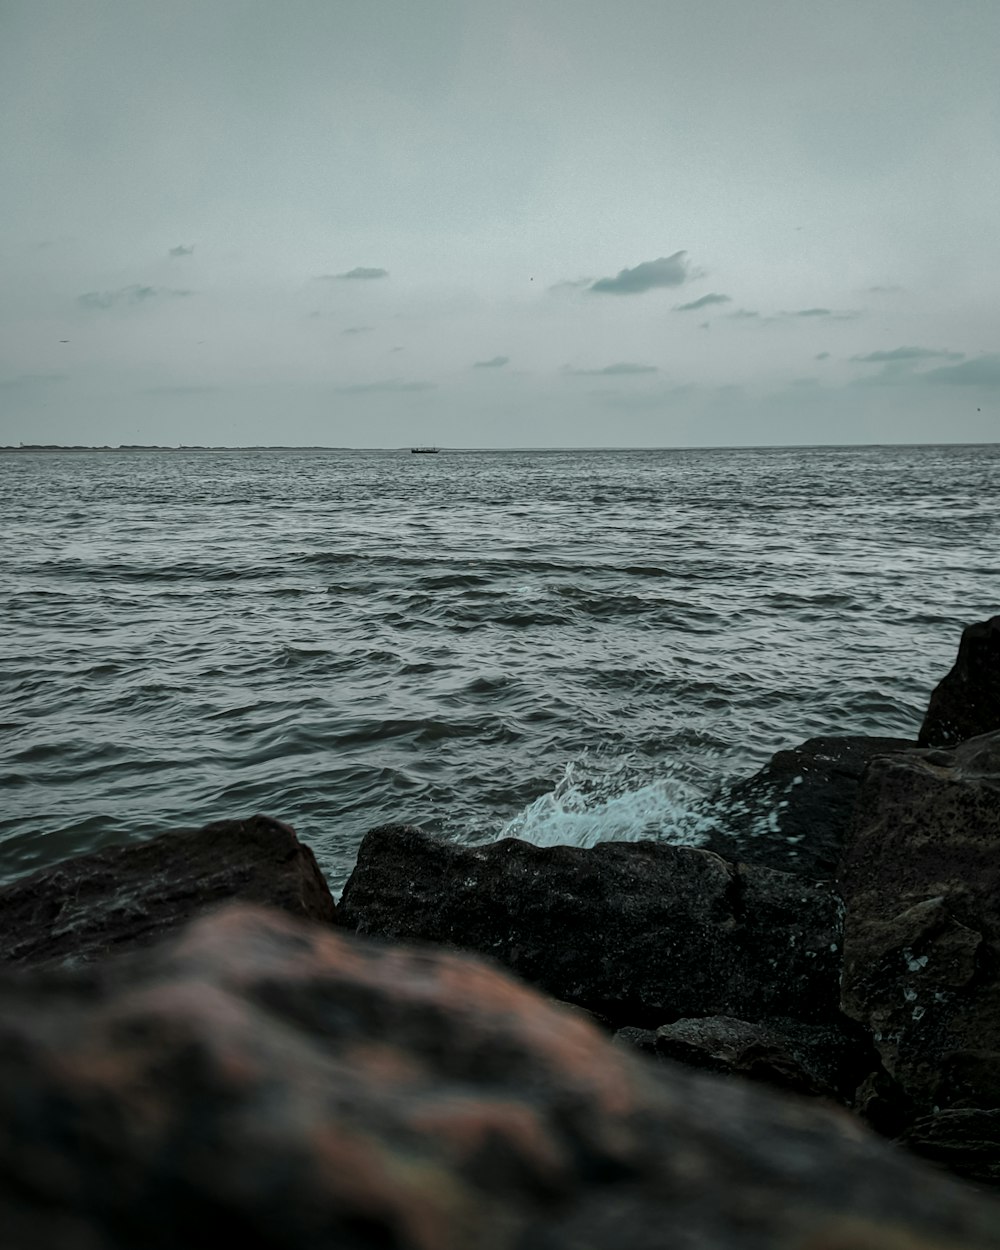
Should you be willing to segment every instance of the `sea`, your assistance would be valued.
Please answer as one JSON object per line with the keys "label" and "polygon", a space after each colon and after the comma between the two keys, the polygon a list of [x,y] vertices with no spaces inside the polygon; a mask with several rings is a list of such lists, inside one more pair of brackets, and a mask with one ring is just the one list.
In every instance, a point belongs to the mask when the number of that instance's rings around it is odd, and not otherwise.
{"label": "sea", "polygon": [[291,824],[315,852],[335,893],[344,885],[365,831],[385,822],[407,822],[471,845],[510,835],[545,844],[651,837],[696,846],[712,823],[719,788],[758,769],[773,752],[819,734],[916,735],[932,688],[951,666],[963,626],[1000,612],[1000,445],[647,450],[459,451],[264,449],[0,453],[0,883],[84,851],[262,811]]}

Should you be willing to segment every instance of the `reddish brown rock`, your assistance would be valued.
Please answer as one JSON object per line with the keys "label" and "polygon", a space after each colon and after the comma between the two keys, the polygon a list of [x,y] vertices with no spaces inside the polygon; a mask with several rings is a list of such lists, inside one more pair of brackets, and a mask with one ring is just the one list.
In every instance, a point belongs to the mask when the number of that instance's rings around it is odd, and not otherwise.
{"label": "reddish brown rock", "polygon": [[45,868],[0,889],[0,964],[85,963],[133,946],[152,943],[206,909],[233,900],[272,905],[304,918],[332,923],[336,907],[311,850],[299,841],[291,827],[263,815],[244,820],[219,821],[199,829],[171,831],[151,840],[105,849]]}
{"label": "reddish brown rock", "polygon": [[512,838],[473,848],[455,845],[410,826],[384,826],[367,833],[338,908],[338,922],[365,935],[406,942],[435,942],[488,955],[555,997],[593,1011],[616,1026],[656,1026],[681,1017],[727,1015],[753,1021],[785,1015],[809,1022],[831,1019],[838,1014],[841,927],[839,898],[830,886],[762,868],[734,865],[709,852],[655,842],[603,843],[587,849],[565,846],[539,847]]}
{"label": "reddish brown rock", "polygon": [[842,1005],[846,1014],[869,1028],[886,1071],[897,1081],[918,1114],[931,1115],[949,1108],[1000,1108],[1000,732],[967,741],[949,751],[931,750],[875,761],[866,774],[839,876],[846,905]]}
{"label": "reddish brown rock", "polygon": [[999,1210],[868,1134],[843,1114],[666,1065],[656,1069],[616,1048],[593,1027],[476,959],[440,951],[400,949],[363,941],[277,913],[236,906],[199,921],[169,945],[76,972],[0,974],[0,1225],[5,1250],[205,1250],[229,1243],[252,1250],[654,1250],[716,1246],[732,1250],[1000,1250]]}
{"label": "reddish brown rock", "polygon": [[947,746],[1000,729],[1000,615],[986,621],[970,625],[963,631],[955,664],[933,691],[919,737],[921,746]]}

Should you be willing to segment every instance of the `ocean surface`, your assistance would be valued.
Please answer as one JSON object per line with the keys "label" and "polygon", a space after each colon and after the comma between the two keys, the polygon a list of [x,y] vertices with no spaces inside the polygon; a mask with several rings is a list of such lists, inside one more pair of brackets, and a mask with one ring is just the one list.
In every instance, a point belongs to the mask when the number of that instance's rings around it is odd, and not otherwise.
{"label": "ocean surface", "polygon": [[471,843],[511,833],[545,843],[651,836],[696,844],[712,815],[711,796],[720,782],[753,772],[776,750],[821,733],[916,735],[931,688],[952,664],[963,625],[1000,612],[1000,445],[979,446],[529,452],[287,451],[9,453],[0,455],[0,882],[87,849],[260,810],[291,823],[315,851],[335,891],[345,882],[364,831],[386,821],[408,821]]}

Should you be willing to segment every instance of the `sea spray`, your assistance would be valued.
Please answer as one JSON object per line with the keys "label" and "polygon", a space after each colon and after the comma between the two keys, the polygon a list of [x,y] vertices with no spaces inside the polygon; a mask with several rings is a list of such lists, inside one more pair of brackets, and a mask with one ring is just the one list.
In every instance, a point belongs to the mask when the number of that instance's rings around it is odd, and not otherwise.
{"label": "sea spray", "polygon": [[499,836],[520,838],[538,845],[569,845],[588,847],[603,841],[634,841],[650,838],[667,841],[676,845],[700,846],[715,823],[705,796],[694,785],[673,772],[644,782],[624,763],[610,771],[594,771],[591,760],[585,755],[580,761],[566,763],[563,775],[553,790],[537,798],[503,826]]}

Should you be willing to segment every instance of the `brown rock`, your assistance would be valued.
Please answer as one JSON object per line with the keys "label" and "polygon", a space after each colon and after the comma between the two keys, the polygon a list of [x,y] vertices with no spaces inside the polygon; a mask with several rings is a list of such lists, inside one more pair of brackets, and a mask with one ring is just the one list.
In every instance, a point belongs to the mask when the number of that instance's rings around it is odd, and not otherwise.
{"label": "brown rock", "polygon": [[919,737],[920,746],[947,746],[1000,729],[1000,615],[986,621],[970,625],[963,631],[955,664],[933,691]]}
{"label": "brown rock", "polygon": [[151,840],[97,851],[45,868],[0,889],[0,964],[84,963],[133,946],[150,944],[206,909],[231,900],[268,904],[304,918],[332,922],[336,907],[311,850],[299,841],[292,828],[263,815],[244,820],[219,821],[199,829],[171,831]]}
{"label": "brown rock", "polygon": [[992,1108],[1000,1105],[1000,732],[967,741],[950,751],[930,750],[876,761],[868,768],[839,874],[846,907],[842,1006],[846,1014],[870,1028],[885,1067],[922,1114],[957,1105]]}
{"label": "brown rock", "polygon": [[367,833],[338,908],[338,922],[365,935],[406,942],[432,942],[489,955],[556,998],[587,1008],[616,1026],[656,1026],[680,1017],[726,1015],[754,1021],[781,1014],[812,1022],[836,1017],[840,966],[840,904],[832,887],[768,869],[729,864],[712,853],[655,842],[603,843],[587,849],[565,846],[539,847],[512,838],[475,848],[454,845],[409,826],[384,826]]}
{"label": "brown rock", "polygon": [[205,1250],[225,1243],[261,1250],[581,1250],[690,1250],[711,1245],[733,1250],[999,1250],[998,1209],[870,1136],[843,1114],[668,1066],[655,1070],[615,1048],[595,1029],[480,961],[450,953],[385,947],[277,913],[236,906],[199,921],[166,946],[72,973],[0,975],[0,1226],[5,1250]]}

